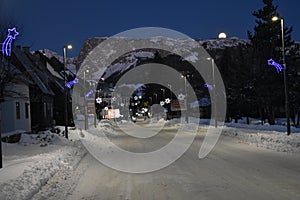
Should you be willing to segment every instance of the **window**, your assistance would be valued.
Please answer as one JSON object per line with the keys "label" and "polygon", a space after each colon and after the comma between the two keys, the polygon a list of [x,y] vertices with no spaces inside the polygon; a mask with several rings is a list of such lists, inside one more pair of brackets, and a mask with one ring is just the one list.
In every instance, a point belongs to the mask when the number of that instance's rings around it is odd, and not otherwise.
{"label": "window", "polygon": [[43,103],[43,107],[44,119],[48,118],[47,117],[47,106],[46,102]]}
{"label": "window", "polygon": [[29,103],[25,103],[25,118],[28,119],[29,117]]}
{"label": "window", "polygon": [[52,119],[53,117],[53,105],[54,104],[50,103],[50,115]]}
{"label": "window", "polygon": [[16,119],[20,119],[20,102],[16,102]]}

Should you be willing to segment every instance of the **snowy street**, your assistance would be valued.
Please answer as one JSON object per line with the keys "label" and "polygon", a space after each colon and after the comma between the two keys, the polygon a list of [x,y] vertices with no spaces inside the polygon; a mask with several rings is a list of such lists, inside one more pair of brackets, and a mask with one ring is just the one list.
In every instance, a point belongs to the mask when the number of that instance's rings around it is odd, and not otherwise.
{"label": "snowy street", "polygon": [[[47,133],[36,136],[23,135],[19,144],[4,144],[4,168],[0,170],[0,191],[1,199],[98,199],[133,199],[213,199],[260,199],[300,199],[300,170],[299,133],[287,137],[281,132],[264,130],[260,131],[252,129],[234,128],[227,124],[217,144],[209,155],[202,160],[198,158],[199,150],[207,131],[208,125],[200,125],[195,139],[190,148],[176,161],[163,169],[148,173],[135,174],[121,172],[110,168],[101,163],[85,150],[78,137],[87,139],[89,134],[100,138],[99,133],[103,133],[115,144],[128,151],[142,153],[154,151],[168,144],[174,137],[179,125],[175,123],[167,123],[158,135],[145,139],[136,138],[123,133],[133,129],[132,123],[128,122],[117,123],[111,122],[99,123],[98,129],[91,129],[87,132],[77,130],[70,130],[70,142],[63,137]],[[112,155],[112,149],[104,144],[97,143],[100,151]],[[259,144],[257,138],[248,136],[250,132],[262,138],[269,136],[268,140],[263,140],[264,145]],[[279,145],[275,148],[274,143],[290,143],[290,148],[283,148]],[[149,128],[154,130],[159,123],[155,123]],[[138,122],[137,126],[146,126],[144,122]],[[52,138],[46,143],[43,138]],[[245,138],[251,138],[251,142],[247,142]],[[191,133],[183,133],[184,137]],[[290,141],[286,138],[293,140],[294,144]],[[122,128],[122,132],[118,127]]]}
{"label": "snowy street", "polygon": [[[222,136],[213,150],[205,159],[201,160],[197,156],[202,142],[206,132],[206,127],[200,128],[197,136],[194,142],[187,152],[178,160],[169,166],[161,170],[155,172],[144,174],[132,174],[120,172],[107,167],[100,163],[89,154],[83,158],[74,172],[74,176],[81,176],[76,178],[79,181],[72,194],[68,195],[68,199],[170,199],[281,199],[300,199],[300,157],[299,153],[290,153],[278,152],[242,143],[237,140],[227,136]],[[159,148],[173,138],[176,127],[174,126],[164,128],[161,133],[146,142],[140,139],[135,139],[117,130],[109,137],[113,142],[122,148],[135,152],[147,152]],[[46,190],[41,193],[49,199],[59,199],[63,198],[59,193],[60,187],[56,193],[55,188],[46,186]],[[33,199],[39,199],[43,196],[38,195]],[[60,183],[68,186],[68,178],[66,183]]]}

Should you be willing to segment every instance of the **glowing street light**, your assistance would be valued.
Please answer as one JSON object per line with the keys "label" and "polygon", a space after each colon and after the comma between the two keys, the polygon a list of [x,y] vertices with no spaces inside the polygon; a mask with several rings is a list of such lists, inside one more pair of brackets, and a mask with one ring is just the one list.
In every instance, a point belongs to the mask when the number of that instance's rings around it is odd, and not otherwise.
{"label": "glowing street light", "polygon": [[287,127],[287,135],[290,135],[291,131],[290,126],[290,122],[289,105],[288,92],[287,79],[286,68],[285,53],[285,49],[284,32],[284,19],[282,18],[277,17],[279,16],[274,16],[273,18],[272,16],[272,21],[275,21],[273,22],[280,20],[281,24],[281,41],[282,49],[281,47],[282,55],[282,63],[284,71],[283,72],[284,76],[284,80],[285,98],[285,109],[286,113]]}
{"label": "glowing street light", "polygon": [[66,50],[69,49],[69,50],[72,49],[72,45],[65,45],[63,48],[63,56],[64,72],[64,88],[65,86],[64,90],[65,110],[64,108],[65,116],[65,136],[68,140],[68,110],[67,105],[68,107],[67,89],[67,85],[66,70]]}

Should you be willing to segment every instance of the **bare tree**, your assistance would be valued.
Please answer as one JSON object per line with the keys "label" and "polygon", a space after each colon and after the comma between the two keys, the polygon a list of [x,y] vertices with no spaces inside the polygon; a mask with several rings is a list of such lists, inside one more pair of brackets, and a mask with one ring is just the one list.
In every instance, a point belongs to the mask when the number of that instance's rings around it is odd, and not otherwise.
{"label": "bare tree", "polygon": [[[0,107],[0,168],[4,167],[3,166],[2,159],[2,129],[1,125],[2,123],[1,114],[1,110],[2,104],[5,100],[5,98],[10,97],[15,97],[17,96],[22,98],[25,96],[24,95],[13,89],[13,85],[20,81],[20,77],[21,73],[17,68],[10,64],[10,61],[11,57],[5,56],[3,52],[1,50],[0,55]],[[14,20],[1,20],[0,18],[0,36],[1,46],[7,35],[7,30],[12,27],[13,21]]]}

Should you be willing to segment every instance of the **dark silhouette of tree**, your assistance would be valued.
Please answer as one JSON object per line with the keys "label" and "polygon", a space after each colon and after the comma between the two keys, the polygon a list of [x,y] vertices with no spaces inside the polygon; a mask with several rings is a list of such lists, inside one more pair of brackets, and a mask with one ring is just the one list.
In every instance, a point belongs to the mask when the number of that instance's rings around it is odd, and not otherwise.
{"label": "dark silhouette of tree", "polygon": [[[276,16],[282,18],[277,11],[278,6],[273,6],[273,0],[263,0],[264,6],[263,8],[253,12],[253,16],[256,17],[255,23],[254,32],[248,31],[248,36],[254,49],[254,56],[252,62],[256,76],[254,81],[254,85],[256,96],[256,101],[261,114],[262,121],[267,117],[270,124],[275,124],[275,111],[284,106],[284,88],[283,73],[277,73],[275,67],[269,66],[267,61],[271,58],[279,63],[282,63],[281,50],[281,23],[272,21],[272,17]],[[291,39],[292,28],[284,27],[285,45],[288,50],[294,43]]]}

